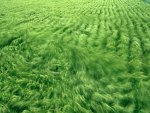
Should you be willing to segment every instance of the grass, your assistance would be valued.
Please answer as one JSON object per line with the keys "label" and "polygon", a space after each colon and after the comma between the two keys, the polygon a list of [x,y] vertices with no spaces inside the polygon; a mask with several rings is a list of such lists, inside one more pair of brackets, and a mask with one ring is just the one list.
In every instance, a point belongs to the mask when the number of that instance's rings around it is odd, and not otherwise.
{"label": "grass", "polygon": [[88,0],[63,0],[59,1],[51,0],[7,0],[3,1],[0,1],[0,113],[150,113],[150,107],[149,102],[150,94],[150,39],[150,5],[142,0],[98,0],[94,1]]}

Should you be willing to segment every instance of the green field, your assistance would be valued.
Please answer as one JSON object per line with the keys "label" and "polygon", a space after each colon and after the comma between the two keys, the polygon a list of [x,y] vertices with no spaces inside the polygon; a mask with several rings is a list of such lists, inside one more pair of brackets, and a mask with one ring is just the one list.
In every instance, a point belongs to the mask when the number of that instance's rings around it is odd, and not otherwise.
{"label": "green field", "polygon": [[0,0],[0,113],[150,113],[150,4],[150,0]]}

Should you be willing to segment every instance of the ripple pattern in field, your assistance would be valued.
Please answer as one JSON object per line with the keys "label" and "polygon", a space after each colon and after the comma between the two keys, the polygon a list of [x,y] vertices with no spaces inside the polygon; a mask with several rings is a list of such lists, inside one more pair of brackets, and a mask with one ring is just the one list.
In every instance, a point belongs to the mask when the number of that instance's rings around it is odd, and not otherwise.
{"label": "ripple pattern in field", "polygon": [[150,4],[141,0],[59,0],[4,0],[0,2],[0,113],[149,113],[150,111],[149,101],[150,95],[150,40]]}

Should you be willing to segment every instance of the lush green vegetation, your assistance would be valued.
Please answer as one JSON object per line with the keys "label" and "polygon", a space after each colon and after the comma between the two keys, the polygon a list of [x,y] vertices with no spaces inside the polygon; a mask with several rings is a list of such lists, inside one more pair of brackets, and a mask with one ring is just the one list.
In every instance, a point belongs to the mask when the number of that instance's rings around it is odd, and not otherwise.
{"label": "lush green vegetation", "polygon": [[144,0],[145,2],[150,3],[150,0]]}
{"label": "lush green vegetation", "polygon": [[145,2],[142,0],[0,0],[0,113],[150,113],[150,31],[150,4]]}

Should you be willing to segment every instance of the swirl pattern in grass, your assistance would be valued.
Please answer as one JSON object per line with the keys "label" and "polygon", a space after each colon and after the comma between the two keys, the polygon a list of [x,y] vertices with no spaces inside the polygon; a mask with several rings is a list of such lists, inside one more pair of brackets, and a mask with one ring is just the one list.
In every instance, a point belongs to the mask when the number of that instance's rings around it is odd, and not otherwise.
{"label": "swirl pattern in grass", "polygon": [[150,113],[150,51],[150,5],[142,0],[1,0],[0,3],[0,113]]}

